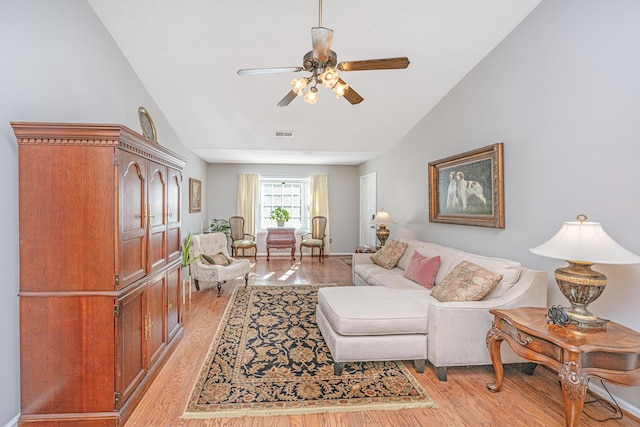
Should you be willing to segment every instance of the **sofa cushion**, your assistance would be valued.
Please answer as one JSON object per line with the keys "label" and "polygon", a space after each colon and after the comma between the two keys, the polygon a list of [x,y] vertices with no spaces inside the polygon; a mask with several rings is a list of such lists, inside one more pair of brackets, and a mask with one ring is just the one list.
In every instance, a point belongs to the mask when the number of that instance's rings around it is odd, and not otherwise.
{"label": "sofa cushion", "polygon": [[427,258],[415,250],[404,273],[404,277],[424,286],[425,288],[430,289],[433,287],[436,275],[440,265],[440,255],[432,258]]}
{"label": "sofa cushion", "polygon": [[377,335],[400,334],[426,334],[428,330],[428,310],[427,305],[415,297],[413,292],[398,292],[382,287],[363,287],[339,286],[337,287],[326,287],[318,289],[318,305],[334,331],[341,335]]}
{"label": "sofa cushion", "polygon": [[393,240],[388,240],[384,246],[371,257],[371,259],[375,264],[388,269],[394,268],[402,256],[405,252],[408,244],[405,242]]}
{"label": "sofa cushion", "polygon": [[427,290],[422,286],[417,283],[403,277],[404,271],[399,268],[387,269],[371,263],[367,263],[365,264],[359,264],[355,265],[354,270],[355,275],[368,285],[373,286],[380,286],[397,290],[421,290],[427,293]]}
{"label": "sofa cushion", "polygon": [[455,301],[476,301],[480,300],[490,292],[502,280],[503,276],[488,270],[480,266],[467,261],[461,261],[443,281],[432,290],[431,295],[442,302]]}

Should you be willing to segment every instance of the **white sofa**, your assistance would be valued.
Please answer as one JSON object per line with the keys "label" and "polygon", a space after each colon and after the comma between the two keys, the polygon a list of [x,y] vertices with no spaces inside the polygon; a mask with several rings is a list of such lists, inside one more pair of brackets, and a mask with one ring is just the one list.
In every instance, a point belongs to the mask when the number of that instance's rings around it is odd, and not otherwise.
{"label": "white sofa", "polygon": [[[454,366],[481,365],[491,364],[489,353],[486,347],[486,335],[491,327],[493,318],[488,309],[497,308],[505,309],[526,306],[547,307],[547,276],[545,272],[537,271],[523,267],[517,262],[505,259],[485,257],[441,245],[413,240],[400,240],[408,243],[408,247],[395,268],[387,269],[374,264],[371,259],[371,254],[353,253],[352,263],[353,284],[357,286],[383,286],[401,293],[413,302],[417,302],[423,306],[427,314],[427,358],[435,368],[438,378],[444,381],[447,375],[447,367]],[[480,301],[464,302],[441,302],[430,295],[431,291],[419,284],[402,276],[415,250],[427,257],[441,256],[441,264],[435,279],[436,287],[461,261],[466,260],[497,273],[503,274],[503,278],[499,285]],[[502,346],[502,359],[504,363],[525,362],[506,346]]]}

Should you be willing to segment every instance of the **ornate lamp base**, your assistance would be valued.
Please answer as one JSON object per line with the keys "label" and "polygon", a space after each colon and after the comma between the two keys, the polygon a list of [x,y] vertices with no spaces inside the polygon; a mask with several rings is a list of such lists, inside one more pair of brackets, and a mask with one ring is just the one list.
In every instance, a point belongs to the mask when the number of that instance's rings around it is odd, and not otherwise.
{"label": "ornate lamp base", "polygon": [[569,300],[571,307],[566,310],[570,322],[580,328],[587,329],[606,329],[607,319],[601,319],[589,312],[588,305],[599,297],[605,289],[607,279],[605,275],[591,269],[592,263],[586,263],[571,261],[567,261],[569,266],[555,270],[555,278],[560,289],[564,296]]}
{"label": "ornate lamp base", "polygon": [[384,246],[385,243],[389,236],[390,232],[386,227],[387,226],[383,224],[382,223],[376,231],[376,235],[380,243],[380,247]]}

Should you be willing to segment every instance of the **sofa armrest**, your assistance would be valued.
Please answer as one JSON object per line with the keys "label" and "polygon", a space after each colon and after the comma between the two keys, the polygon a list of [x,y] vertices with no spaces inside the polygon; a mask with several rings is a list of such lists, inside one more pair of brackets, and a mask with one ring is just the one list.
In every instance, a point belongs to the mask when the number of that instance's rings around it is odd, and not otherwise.
{"label": "sofa armrest", "polygon": [[358,264],[373,264],[373,261],[371,259],[371,253],[353,253],[352,256],[352,284],[356,284],[355,275],[355,269]]}
{"label": "sofa armrest", "polygon": [[[488,351],[486,347],[486,335],[492,325],[493,317],[489,312],[490,309],[497,308],[505,309],[525,306],[546,307],[547,303],[547,276],[545,272],[523,269],[520,279],[509,291],[499,298],[469,302],[431,302],[429,308],[429,322],[428,327],[429,333],[428,358],[435,367],[446,366],[483,364],[491,364]],[[512,363],[522,360],[510,352],[503,357],[505,363]]]}

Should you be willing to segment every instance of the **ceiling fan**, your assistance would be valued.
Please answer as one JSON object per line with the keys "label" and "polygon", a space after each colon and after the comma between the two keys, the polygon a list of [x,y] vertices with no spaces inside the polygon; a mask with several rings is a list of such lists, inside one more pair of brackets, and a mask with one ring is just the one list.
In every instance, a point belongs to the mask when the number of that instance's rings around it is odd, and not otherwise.
{"label": "ceiling fan", "polygon": [[343,96],[349,102],[354,105],[363,101],[362,97],[338,76],[338,72],[349,71],[394,69],[406,69],[410,63],[408,57],[402,57],[342,62],[337,63],[337,54],[330,49],[333,37],[333,30],[322,26],[322,0],[319,0],[319,26],[311,29],[313,50],[306,53],[303,58],[303,65],[298,67],[258,68],[237,70],[238,75],[267,74],[274,73],[308,71],[312,76],[291,80],[293,88],[277,105],[281,107],[287,106],[298,96],[303,96],[304,100],[311,104],[315,104],[318,98],[317,89],[318,84],[331,89],[336,93],[336,98]]}

